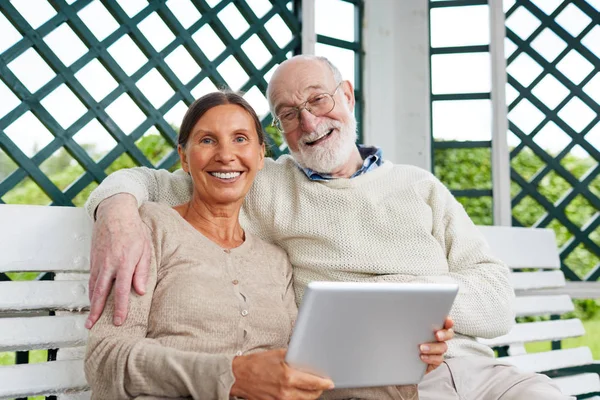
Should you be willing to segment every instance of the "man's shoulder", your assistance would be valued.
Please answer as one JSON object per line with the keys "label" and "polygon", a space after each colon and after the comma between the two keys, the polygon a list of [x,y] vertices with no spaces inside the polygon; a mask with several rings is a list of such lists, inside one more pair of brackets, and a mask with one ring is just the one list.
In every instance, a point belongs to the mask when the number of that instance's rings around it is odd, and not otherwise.
{"label": "man's shoulder", "polygon": [[289,155],[285,154],[275,159],[267,157],[265,158],[264,169],[262,170],[275,173],[276,172],[288,172],[292,170],[292,168],[297,168],[296,164],[293,158]]}
{"label": "man's shoulder", "polygon": [[[406,164],[394,164],[390,162],[392,165],[392,169],[394,173],[399,175],[404,179],[410,180],[415,182],[424,181],[438,181],[437,177],[436,177],[429,171],[423,168],[417,166]],[[390,161],[384,161],[387,163]]]}
{"label": "man's shoulder", "polygon": [[257,175],[255,181],[255,186],[271,186],[276,180],[279,183],[284,182],[284,180],[288,181],[293,178],[298,169],[297,165],[291,156],[287,155],[282,155],[276,160],[269,158],[265,158],[264,167]]}

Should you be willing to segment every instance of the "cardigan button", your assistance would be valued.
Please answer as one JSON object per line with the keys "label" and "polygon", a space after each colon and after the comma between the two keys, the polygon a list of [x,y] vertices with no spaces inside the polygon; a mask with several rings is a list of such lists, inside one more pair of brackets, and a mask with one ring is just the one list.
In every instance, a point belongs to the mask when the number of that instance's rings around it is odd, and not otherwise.
{"label": "cardigan button", "polygon": [[237,280],[233,280],[232,283],[234,285],[238,285],[239,281],[236,279]]}
{"label": "cardigan button", "polygon": [[248,315],[248,311],[246,310],[242,310],[241,313],[242,316],[244,317]]}

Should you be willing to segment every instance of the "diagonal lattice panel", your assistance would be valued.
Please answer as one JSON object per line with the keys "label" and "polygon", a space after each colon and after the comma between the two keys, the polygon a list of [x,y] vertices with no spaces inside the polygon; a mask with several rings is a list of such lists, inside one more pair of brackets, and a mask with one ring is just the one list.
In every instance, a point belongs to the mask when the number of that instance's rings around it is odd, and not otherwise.
{"label": "diagonal lattice panel", "polygon": [[[519,209],[520,204],[532,204],[542,211],[536,221],[519,221],[519,213],[514,213],[514,224],[554,228],[562,245],[561,256],[565,273],[572,280],[597,280],[600,276],[600,247],[592,236],[600,224],[600,201],[596,187],[600,168],[600,95],[600,11],[590,3],[582,0],[551,2],[519,0],[507,12],[507,60],[509,104],[509,128],[518,143],[511,152],[511,160],[529,160],[527,171],[511,168],[513,187],[513,210]],[[553,143],[552,148],[543,148],[542,143]],[[560,191],[559,197],[544,191]]]}
{"label": "diagonal lattice panel", "polygon": [[[265,107],[266,74],[291,54],[298,51],[300,26],[291,1],[280,0],[243,2],[231,1],[174,0],[141,2],[106,0],[78,0],[69,4],[62,0],[43,1],[15,0],[0,3],[0,116],[0,202],[66,205],[82,205],[90,191],[113,170],[136,165],[167,168],[175,166],[179,158],[174,150],[178,126],[187,107],[196,98],[218,87],[227,87],[244,91],[251,104],[263,113],[265,126],[270,123]],[[53,279],[52,274],[8,274],[0,274],[0,281],[14,279]],[[14,363],[26,363],[33,357],[54,358],[56,353],[50,349],[46,354],[15,353]],[[213,33],[223,45],[217,52],[202,32]],[[89,138],[99,139],[108,144],[102,151],[92,148]],[[253,52],[259,46],[265,49],[258,64],[246,51]],[[234,25],[245,27],[234,35],[229,33],[234,16],[240,16]],[[232,79],[237,67],[242,71],[242,79]],[[275,40],[272,36],[283,33],[286,40]],[[277,155],[280,150],[274,145],[271,150]]]}
{"label": "diagonal lattice panel", "polygon": [[[41,22],[26,1],[2,2],[0,19],[20,37],[0,54],[0,81],[19,104],[0,118],[0,199],[11,202],[14,193],[33,186],[41,188],[41,194],[57,205],[81,204],[85,195],[110,172],[120,167],[138,165],[167,168],[174,166],[178,160],[176,152],[170,151],[155,160],[146,147],[150,138],[173,147],[176,141],[176,126],[186,108],[196,98],[218,87],[228,87],[246,92],[259,110],[265,108],[266,74],[291,54],[298,51],[300,26],[291,1],[279,0],[265,1],[151,1],[139,7],[140,2],[81,0],[69,4],[61,0],[46,3],[50,16]],[[69,159],[68,168],[80,168],[83,172],[74,182],[62,183],[49,177],[43,168],[48,164],[56,164],[55,158]],[[104,134],[112,144],[100,154],[80,139],[89,129],[96,135]],[[64,38],[70,35],[72,43],[82,49],[76,56],[69,55],[52,41],[53,36]],[[28,134],[33,131],[46,132],[40,148],[25,150]],[[28,77],[26,63],[48,73]],[[263,50],[262,60],[255,62],[254,51],[259,45]],[[265,126],[269,123],[267,113],[263,112]],[[101,76],[106,85],[95,82]],[[280,150],[274,145],[272,151],[277,155]],[[215,42],[222,43],[215,51]]]}

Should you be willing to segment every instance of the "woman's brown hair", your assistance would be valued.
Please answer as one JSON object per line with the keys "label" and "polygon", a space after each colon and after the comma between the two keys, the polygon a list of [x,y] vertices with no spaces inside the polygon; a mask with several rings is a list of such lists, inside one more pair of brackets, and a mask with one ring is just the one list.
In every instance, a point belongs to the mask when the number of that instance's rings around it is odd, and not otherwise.
{"label": "woman's brown hair", "polygon": [[265,138],[261,123],[255,111],[245,99],[240,95],[236,93],[228,91],[211,92],[203,96],[196,100],[188,109],[183,119],[180,129],[178,139],[178,144],[185,148],[193,128],[200,118],[209,110],[217,106],[231,104],[239,106],[245,110],[253,118],[260,145],[264,143]]}

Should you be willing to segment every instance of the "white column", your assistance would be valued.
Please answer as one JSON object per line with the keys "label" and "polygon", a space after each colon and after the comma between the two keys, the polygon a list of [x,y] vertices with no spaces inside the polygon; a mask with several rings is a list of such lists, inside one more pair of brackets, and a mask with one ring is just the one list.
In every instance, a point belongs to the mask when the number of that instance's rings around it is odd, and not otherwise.
{"label": "white column", "polygon": [[507,140],[508,123],[506,97],[505,90],[507,82],[506,61],[504,51],[505,29],[505,17],[502,0],[489,0],[490,12],[490,50],[492,74],[491,98],[492,106],[492,159],[493,217],[495,225],[512,226],[510,184],[510,158]]}
{"label": "white column", "polygon": [[301,35],[302,39],[302,54],[307,54],[314,55],[315,53],[316,38],[315,17],[315,0],[302,0],[301,8],[302,27],[302,31]]}
{"label": "white column", "polygon": [[430,94],[429,25],[429,0],[365,0],[365,15],[363,35],[365,53],[364,78],[365,113],[364,118],[364,143],[382,147],[385,158],[396,163],[412,164],[430,170],[431,166]]}

